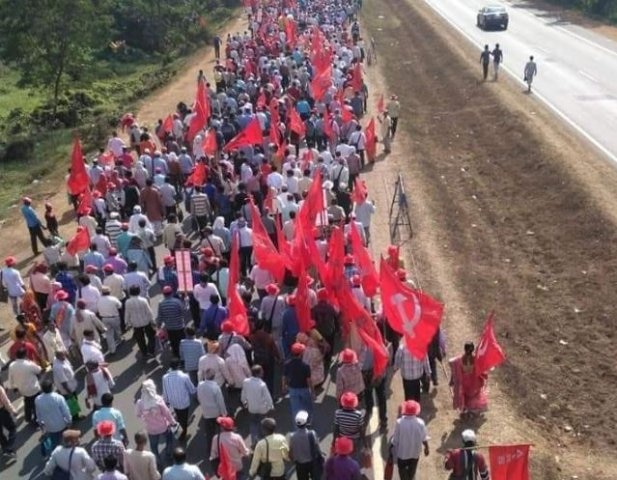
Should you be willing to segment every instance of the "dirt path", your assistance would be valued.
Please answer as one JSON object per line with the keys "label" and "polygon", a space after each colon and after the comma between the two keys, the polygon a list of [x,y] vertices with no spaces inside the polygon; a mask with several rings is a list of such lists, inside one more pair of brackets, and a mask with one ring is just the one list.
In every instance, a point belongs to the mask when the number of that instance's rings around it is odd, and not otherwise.
{"label": "dirt path", "polygon": [[[612,286],[617,276],[614,240],[617,235],[615,185],[617,173],[532,98],[521,95],[519,87],[507,80],[494,84],[479,84],[475,52],[421,3],[389,0],[366,5],[363,15],[379,51],[379,69],[369,70],[374,106],[379,91],[399,93],[402,103],[401,136],[396,139],[394,152],[367,174],[371,194],[377,201],[381,214],[375,216],[375,251],[383,251],[386,244],[388,195],[397,171],[404,174],[410,199],[416,236],[407,245],[407,265],[412,254],[421,285],[446,303],[445,327],[451,356],[460,353],[464,341],[477,338],[488,310],[497,310],[499,337],[510,360],[491,377],[491,408],[484,423],[469,424],[478,429],[482,443],[534,442],[532,461],[534,478],[613,478],[617,467],[609,452],[617,437],[613,428],[615,363],[607,355],[614,332],[614,294]],[[439,454],[458,444],[463,427],[452,410],[449,390],[443,383],[423,407],[434,447]],[[445,478],[440,454],[422,460],[420,479]],[[395,395],[401,395],[398,379],[394,381]]]}
{"label": "dirt path", "polygon": [[[175,79],[167,86],[154,92],[139,103],[135,112],[140,124],[154,126],[157,120],[174,111],[178,101],[184,101],[189,104],[193,103],[197,74],[199,69],[203,69],[207,77],[211,74],[214,58],[214,52],[212,48],[208,47],[200,50],[191,56],[185,63],[185,70],[177,75]],[[56,183],[48,179],[43,179],[35,188],[29,189],[27,193],[34,199],[37,211],[42,218],[44,212],[43,203],[48,200],[55,206],[56,214],[61,223],[60,231],[64,238],[70,238],[74,233],[75,226],[72,211],[67,203],[64,185]],[[28,269],[34,260],[29,245],[29,239],[27,230],[20,215],[16,212],[7,222],[0,226],[0,260],[9,255],[15,256],[18,260],[18,265],[22,272]],[[224,39],[228,33],[233,33],[244,30],[246,25],[246,19],[244,15],[230,21],[219,35]],[[12,315],[5,304],[0,304],[0,326],[6,328],[13,324]]]}

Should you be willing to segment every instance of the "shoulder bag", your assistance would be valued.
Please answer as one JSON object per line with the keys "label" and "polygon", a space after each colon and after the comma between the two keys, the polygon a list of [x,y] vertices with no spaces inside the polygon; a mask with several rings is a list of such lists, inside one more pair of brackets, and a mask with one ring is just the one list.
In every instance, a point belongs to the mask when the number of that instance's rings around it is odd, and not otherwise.
{"label": "shoulder bag", "polygon": [[71,480],[71,469],[72,457],[76,447],[73,447],[69,455],[68,470],[64,470],[63,468],[57,465],[56,466],[51,476],[51,480]]}
{"label": "shoulder bag", "polygon": [[257,475],[263,480],[267,480],[270,479],[271,475],[272,468],[272,464],[269,459],[269,445],[266,438],[263,438],[266,445],[266,461],[264,462],[260,460],[260,463],[257,471]]}

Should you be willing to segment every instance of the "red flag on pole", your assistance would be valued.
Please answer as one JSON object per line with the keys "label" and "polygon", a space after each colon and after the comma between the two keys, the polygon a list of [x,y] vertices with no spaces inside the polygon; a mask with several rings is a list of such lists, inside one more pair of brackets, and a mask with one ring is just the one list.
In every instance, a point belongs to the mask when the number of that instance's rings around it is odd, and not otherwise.
{"label": "red flag on pole", "polygon": [[280,214],[275,221],[275,227],[276,231],[277,239],[278,250],[282,257],[284,262],[285,267],[290,270],[292,269],[291,250],[290,245],[282,231]]}
{"label": "red flag on pole", "polygon": [[218,149],[218,146],[216,138],[216,133],[213,128],[208,130],[206,137],[202,143],[203,149],[208,156],[213,157],[216,153]]}
{"label": "red flag on pole", "polygon": [[92,193],[89,187],[79,196],[78,203],[76,213],[79,215],[86,215],[92,207],[93,201]]}
{"label": "red flag on pole", "polygon": [[236,471],[231,460],[228,452],[226,447],[223,443],[219,441],[218,443],[219,455],[219,464],[217,470],[217,476],[222,480],[236,480]]}
{"label": "red flag on pole", "polygon": [[253,245],[255,257],[258,265],[268,271],[281,283],[285,272],[285,263],[282,256],[274,245],[263,224],[260,213],[258,209],[253,202],[250,203],[251,211],[251,218],[253,234]]}
{"label": "red flag on pole", "polygon": [[382,257],[380,267],[380,274],[381,296],[383,304],[383,310],[388,322],[393,329],[404,336],[408,350],[416,359],[423,359],[427,353],[428,347],[440,325],[443,312],[443,305],[429,296],[420,291],[409,288],[400,281],[393,270]]}
{"label": "red flag on pole", "polygon": [[494,313],[490,312],[486,321],[481,338],[476,349],[475,366],[476,375],[480,376],[488,371],[504,362],[506,358],[502,348],[498,343],[496,339],[493,326],[494,322]]}
{"label": "red flag on pole", "polygon": [[382,114],[385,110],[384,96],[385,95],[381,94],[377,103],[377,112],[380,114]]}
{"label": "red flag on pole", "polygon": [[300,116],[296,110],[293,107],[289,112],[289,129],[297,134],[301,137],[305,136],[306,131],[306,127]]}
{"label": "red flag on pole", "polygon": [[187,178],[185,184],[191,184],[195,186],[201,186],[205,183],[207,176],[207,169],[205,163],[201,162],[197,162],[195,167],[193,171]]}
{"label": "red flag on pole", "polygon": [[229,278],[227,292],[228,307],[229,315],[228,320],[233,324],[235,333],[245,336],[249,334],[249,329],[248,318],[245,306],[241,298],[237,288],[237,284],[239,279],[239,248],[238,244],[239,240],[235,234],[232,240],[230,261],[229,266]]}
{"label": "red flag on pole", "polygon": [[377,140],[375,126],[375,121],[372,117],[365,129],[366,144],[365,148],[367,155],[368,161],[374,161],[376,157],[377,145]]}
{"label": "red flag on pole", "polygon": [[210,116],[210,110],[209,101],[204,80],[199,80],[197,87],[196,97],[194,105],[194,114],[190,121],[187,137],[191,142],[193,140],[197,133],[205,127]]}
{"label": "red flag on pole", "polygon": [[332,120],[329,112],[326,108],[326,110],[324,114],[324,133],[328,139],[332,140],[334,137],[334,131],[332,125]]}
{"label": "red flag on pole", "polygon": [[263,137],[261,127],[257,118],[255,116],[247,125],[244,130],[243,130],[228,142],[223,149],[226,152],[240,147],[258,144],[259,145],[263,144]]}
{"label": "red flag on pole", "polygon": [[86,170],[80,141],[78,137],[74,137],[71,159],[71,171],[67,183],[68,189],[71,195],[78,195],[83,192],[88,188],[90,181]]}
{"label": "red flag on pole", "polygon": [[361,180],[359,176],[357,176],[354,182],[354,186],[351,195],[352,200],[356,203],[361,203],[367,199],[368,195],[368,189],[364,180]]}
{"label": "red flag on pole", "polygon": [[74,237],[66,244],[66,249],[69,254],[74,255],[86,250],[90,247],[90,237],[87,228],[82,226],[79,226]]}
{"label": "red flag on pole", "polygon": [[173,130],[173,118],[172,114],[168,114],[166,118],[164,120],[162,124],[161,133],[158,137],[162,140],[164,140],[167,133],[171,133]]}
{"label": "red flag on pole", "polygon": [[363,87],[362,72],[362,67],[360,62],[358,60],[352,70],[353,74],[351,81],[351,86],[355,92],[361,92]]}
{"label": "red flag on pole", "polygon": [[379,285],[379,277],[372,258],[368,249],[364,246],[357,228],[353,227],[350,230],[350,236],[352,252],[361,271],[362,285],[365,294],[369,297],[375,296]]}
{"label": "red flag on pole", "polygon": [[528,465],[530,445],[527,444],[523,445],[501,445],[489,447],[490,471],[490,476],[491,480],[529,480],[529,469]]}
{"label": "red flag on pole", "polygon": [[305,269],[304,261],[301,261],[300,273],[296,293],[296,301],[295,308],[297,316],[299,329],[302,332],[308,333],[313,328],[315,324],[314,320],[311,317],[311,311],[309,303],[309,293],[308,295],[309,288],[308,284],[310,278]]}
{"label": "red flag on pole", "polygon": [[341,109],[341,117],[344,124],[348,123],[352,121],[354,117],[350,106],[349,108],[345,105],[343,105]]}
{"label": "red flag on pole", "polygon": [[318,101],[322,100],[328,89],[332,84],[332,68],[329,64],[324,69],[317,72],[310,84],[311,94],[314,99]]}

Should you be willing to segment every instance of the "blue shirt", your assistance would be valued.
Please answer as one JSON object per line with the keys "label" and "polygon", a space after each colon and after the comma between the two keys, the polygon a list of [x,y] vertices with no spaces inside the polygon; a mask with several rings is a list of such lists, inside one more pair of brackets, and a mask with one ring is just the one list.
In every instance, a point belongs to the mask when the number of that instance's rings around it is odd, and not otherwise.
{"label": "blue shirt", "polygon": [[77,287],[72,275],[65,271],[61,271],[56,275],[55,280],[62,285],[62,290],[66,291],[69,296],[69,303],[74,304],[76,295]]}
{"label": "blue shirt", "polygon": [[163,266],[161,270],[159,270],[158,281],[161,287],[161,289],[166,286],[170,286],[175,293],[178,288],[178,280],[177,273],[173,269],[168,266]]}
{"label": "blue shirt", "polygon": [[95,430],[97,425],[97,424],[103,421],[111,421],[115,424],[116,428],[113,437],[118,440],[122,440],[122,435],[120,431],[126,429],[124,419],[122,414],[119,410],[112,407],[102,407],[94,412],[92,418],[92,425]]}
{"label": "blue shirt", "polygon": [[309,114],[311,109],[309,103],[305,100],[299,100],[296,105],[296,109],[299,114]]}
{"label": "blue shirt", "polygon": [[184,319],[185,307],[183,302],[176,297],[170,296],[161,301],[159,305],[157,319],[157,324],[160,325],[165,324],[166,330],[183,330],[185,327]]}
{"label": "blue shirt", "polygon": [[23,205],[21,208],[21,212],[26,222],[28,228],[34,228],[42,224],[41,223],[37,216],[37,215],[33,208],[29,205]]}
{"label": "blue shirt", "polygon": [[203,332],[206,331],[216,331],[217,337],[220,332],[220,327],[222,323],[228,316],[228,309],[217,304],[212,304],[209,308],[202,312],[201,320],[199,330]]}
{"label": "blue shirt", "polygon": [[189,376],[184,372],[177,370],[173,370],[164,375],[162,379],[163,395],[165,402],[173,408],[180,410],[189,408],[191,401],[191,396],[195,394],[196,390]]}
{"label": "blue shirt", "polygon": [[97,267],[101,272],[105,262],[105,258],[100,252],[96,251],[90,251],[84,255],[83,259],[84,267],[89,265],[93,265]]}
{"label": "blue shirt", "polygon": [[72,417],[68,406],[64,398],[58,393],[53,392],[51,393],[43,393],[37,396],[35,400],[35,409],[38,422],[44,425],[45,430],[50,433],[55,433],[60,432],[67,428],[71,423]]}
{"label": "blue shirt", "polygon": [[199,360],[206,353],[203,344],[198,340],[194,338],[191,339],[187,338],[181,340],[179,348],[180,357],[184,362],[184,371],[197,371]]}
{"label": "blue shirt", "polygon": [[282,320],[283,320],[282,333],[283,344],[285,351],[285,355],[289,357],[290,349],[291,345],[295,342],[296,337],[299,332],[299,326],[296,311],[294,307],[290,307],[288,306],[283,313]]}
{"label": "blue shirt", "polygon": [[185,463],[180,465],[174,465],[166,468],[163,473],[162,480],[205,480],[203,475],[197,466]]}

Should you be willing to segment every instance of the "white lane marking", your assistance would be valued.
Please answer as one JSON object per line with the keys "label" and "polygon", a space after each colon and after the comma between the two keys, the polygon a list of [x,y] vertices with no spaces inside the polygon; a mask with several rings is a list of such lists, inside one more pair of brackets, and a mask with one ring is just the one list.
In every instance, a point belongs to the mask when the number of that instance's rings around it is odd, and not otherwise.
{"label": "white lane marking", "polygon": [[611,49],[604,46],[585,37],[571,31],[566,28],[558,26],[552,28],[556,28],[565,33],[586,43],[607,53],[612,55],[617,56],[617,51]]}
{"label": "white lane marking", "polygon": [[[571,119],[556,106],[543,96],[535,91],[533,95],[540,100],[556,114],[596,147],[612,161],[617,164],[617,156],[585,130],[581,126]],[[453,27],[473,44],[477,46],[481,47],[482,43],[477,41],[470,35],[452,21],[436,6],[429,0],[423,0]],[[521,80],[520,76],[504,64],[502,68],[512,76],[518,84],[526,86],[526,83]]]}
{"label": "white lane marking", "polygon": [[540,51],[544,53],[545,54],[550,54],[550,52],[546,49],[537,45],[534,46],[535,49]]}
{"label": "white lane marking", "polygon": [[592,81],[596,83],[599,83],[597,79],[591,75],[582,70],[579,70],[578,73],[583,76]]}

